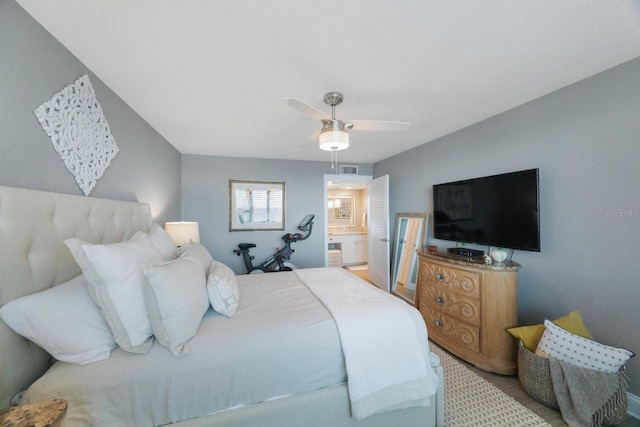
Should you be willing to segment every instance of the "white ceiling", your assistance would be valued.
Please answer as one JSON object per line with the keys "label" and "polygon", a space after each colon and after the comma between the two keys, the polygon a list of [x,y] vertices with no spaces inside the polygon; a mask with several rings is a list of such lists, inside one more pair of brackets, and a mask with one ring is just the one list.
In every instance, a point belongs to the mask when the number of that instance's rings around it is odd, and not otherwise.
{"label": "white ceiling", "polygon": [[372,163],[465,127],[634,58],[640,57],[640,0],[552,0],[530,1],[498,0],[194,0],[16,0],[25,9],[151,125],[182,153],[248,157],[330,161],[330,153],[319,150],[311,137],[322,125],[288,106],[283,97],[296,97],[330,113],[323,101],[324,92],[341,91],[346,99],[336,110],[336,118],[405,121],[413,123],[408,132],[351,132],[351,148],[339,153],[339,161]]}

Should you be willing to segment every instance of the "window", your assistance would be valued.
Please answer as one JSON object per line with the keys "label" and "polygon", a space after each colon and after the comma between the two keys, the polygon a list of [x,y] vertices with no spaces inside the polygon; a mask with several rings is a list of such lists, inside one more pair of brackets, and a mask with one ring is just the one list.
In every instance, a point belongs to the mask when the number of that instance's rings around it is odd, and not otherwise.
{"label": "window", "polygon": [[284,230],[284,182],[250,181],[230,180],[229,195],[230,217],[229,221],[230,231],[251,230]]}

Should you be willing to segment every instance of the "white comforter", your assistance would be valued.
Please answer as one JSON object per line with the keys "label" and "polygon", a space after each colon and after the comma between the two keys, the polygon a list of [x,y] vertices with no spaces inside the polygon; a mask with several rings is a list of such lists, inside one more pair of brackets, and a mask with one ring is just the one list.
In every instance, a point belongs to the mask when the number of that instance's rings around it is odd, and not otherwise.
{"label": "white comforter", "polygon": [[[54,398],[65,398],[70,402],[64,426],[90,426],[161,425],[202,416],[232,407],[249,405],[278,397],[306,392],[343,383],[348,379],[353,415],[359,418],[388,409],[425,404],[424,399],[436,391],[437,378],[428,362],[428,347],[424,323],[414,308],[341,270],[327,269],[312,269],[270,274],[238,276],[240,291],[240,308],[231,319],[210,311],[204,317],[197,334],[189,343],[190,354],[178,358],[155,342],[148,354],[131,354],[116,348],[109,359],[84,366],[58,362],[26,391],[21,404]],[[352,305],[354,314],[336,309],[336,305]],[[407,330],[407,334],[392,331],[397,327]],[[332,303],[344,297],[345,304]],[[381,338],[384,331],[390,331],[389,337]],[[336,293],[335,298],[327,297],[327,293]],[[298,277],[308,281],[306,286]],[[309,291],[312,287],[318,298]]]}
{"label": "white comforter", "polygon": [[323,303],[331,313],[337,325],[345,358],[352,415],[359,420],[375,413],[415,406],[429,406],[429,397],[437,391],[438,378],[430,364],[426,327],[418,311],[404,302],[368,284],[363,285],[363,281],[352,274],[338,268],[333,269],[320,268],[295,270],[296,274]]}
{"label": "white comforter", "polygon": [[346,373],[338,333],[330,313],[291,272],[239,276],[240,304],[235,316],[228,318],[210,310],[205,316],[195,337],[189,341],[190,353],[182,357],[176,357],[155,341],[148,354],[134,354],[115,349],[109,359],[84,366],[58,362],[27,391],[21,402],[25,403],[54,398],[68,399],[69,404],[64,426],[143,426],[162,425],[205,415],[236,406],[245,406],[277,397],[310,391],[346,382]]}

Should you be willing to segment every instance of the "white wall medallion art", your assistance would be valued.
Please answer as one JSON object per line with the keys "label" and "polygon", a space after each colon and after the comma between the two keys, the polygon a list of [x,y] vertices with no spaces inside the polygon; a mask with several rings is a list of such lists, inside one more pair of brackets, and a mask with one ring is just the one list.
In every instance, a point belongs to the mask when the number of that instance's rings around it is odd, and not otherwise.
{"label": "white wall medallion art", "polygon": [[54,147],[75,179],[85,196],[88,196],[104,173],[119,150],[114,139],[90,81],[88,75],[83,75],[74,82],[55,94],[51,99],[38,107],[34,111],[42,127],[51,140]]}

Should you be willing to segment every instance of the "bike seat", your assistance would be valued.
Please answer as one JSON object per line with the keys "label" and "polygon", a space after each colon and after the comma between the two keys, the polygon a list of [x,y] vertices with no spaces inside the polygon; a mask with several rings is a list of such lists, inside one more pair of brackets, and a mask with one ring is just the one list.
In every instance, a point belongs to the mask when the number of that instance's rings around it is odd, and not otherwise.
{"label": "bike seat", "polygon": [[256,244],[252,243],[241,243],[237,246],[242,250],[248,250],[248,249],[256,247]]}

